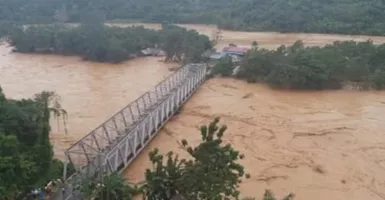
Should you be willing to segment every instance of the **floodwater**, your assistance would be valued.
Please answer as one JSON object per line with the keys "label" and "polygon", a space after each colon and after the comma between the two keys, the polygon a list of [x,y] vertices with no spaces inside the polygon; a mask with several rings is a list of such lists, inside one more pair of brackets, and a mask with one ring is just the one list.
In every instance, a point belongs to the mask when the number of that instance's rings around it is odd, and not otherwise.
{"label": "floodwater", "polygon": [[80,139],[129,103],[137,98],[144,93],[149,90],[159,82],[172,73],[168,68],[174,65],[164,64],[162,58],[142,58],[120,64],[113,64],[86,62],[77,57],[71,57],[48,55],[31,55],[10,53],[10,49],[3,44],[0,48],[0,85],[3,89],[7,97],[17,99],[31,97],[36,93],[46,90],[55,91],[61,98],[62,107],[68,112],[68,134],[64,134],[64,128],[61,121],[58,123],[52,121],[52,129],[51,140],[54,146],[55,155],[59,158],[63,158],[64,152],[71,144]]}
{"label": "floodwater", "polygon": [[385,93],[379,92],[333,91],[313,92],[301,92],[275,91],[258,84],[248,84],[240,80],[228,79],[212,79],[205,83],[184,106],[180,115],[174,117],[126,171],[126,178],[134,182],[142,180],[145,166],[150,167],[147,155],[150,149],[157,147],[162,152],[173,151],[183,156],[187,155],[181,147],[180,140],[185,139],[192,144],[197,144],[200,140],[199,126],[207,124],[217,116],[221,117],[221,123],[229,126],[223,141],[233,145],[236,149],[245,154],[245,158],[242,163],[251,175],[250,179],[243,181],[240,188],[242,195],[261,198],[264,189],[271,189],[280,196],[292,192],[296,194],[296,199],[303,200],[307,199],[324,200],[368,199],[377,200],[385,199],[385,125],[383,121],[385,110]]}
{"label": "floodwater", "polygon": [[[174,151],[183,156],[187,155],[180,147],[180,140],[185,137],[192,145],[199,142],[199,126],[208,123],[218,115],[229,128],[224,138],[247,157],[241,162],[252,177],[241,184],[242,195],[261,198],[264,189],[271,189],[280,197],[290,192],[295,193],[298,200],[306,199],[325,200],[365,199],[378,200],[385,199],[385,123],[381,123],[385,116],[385,92],[332,91],[304,92],[283,91],[273,90],[258,84],[248,84],[240,80],[218,78],[207,81],[187,103],[180,114],[174,117],[126,171],[125,176],[133,182],[142,181],[145,168],[151,166],[146,155],[150,149],[157,147],[163,152]],[[128,103],[152,87],[170,73],[169,65],[159,62],[160,58],[142,58],[116,65],[85,62],[76,57],[15,54],[9,53],[10,49],[3,45],[0,49],[0,84],[8,97],[15,98],[29,97],[42,90],[55,90],[62,98],[62,105],[69,112],[68,136],[53,123],[52,139],[57,157],[62,158],[62,151],[78,139],[82,137]],[[253,33],[247,32],[222,31],[222,40],[218,48],[230,43],[248,45],[255,40],[263,47],[272,48],[301,39],[308,45],[322,45],[337,40],[365,40],[369,38],[365,36],[353,36],[305,34]],[[215,26],[183,25],[188,28],[194,28],[211,36],[215,31]],[[371,37],[375,43],[384,42],[385,38]],[[156,28],[160,26],[152,24],[146,27]]]}

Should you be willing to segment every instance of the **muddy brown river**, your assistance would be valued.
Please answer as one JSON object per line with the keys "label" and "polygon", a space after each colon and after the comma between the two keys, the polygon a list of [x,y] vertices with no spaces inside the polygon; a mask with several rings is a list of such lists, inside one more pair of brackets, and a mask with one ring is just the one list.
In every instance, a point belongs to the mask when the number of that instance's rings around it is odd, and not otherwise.
{"label": "muddy brown river", "polygon": [[[221,117],[221,122],[229,127],[224,139],[245,154],[246,158],[242,162],[252,177],[241,184],[242,196],[252,196],[260,198],[264,189],[271,189],[279,196],[292,192],[296,194],[296,199],[333,200],[360,199],[385,200],[385,92],[332,91],[305,92],[283,91],[273,90],[258,84],[248,84],[240,80],[218,78],[207,81],[185,105],[180,115],[174,117],[126,171],[125,176],[133,182],[142,180],[145,169],[150,166],[147,155],[149,150],[156,147],[165,152],[172,150],[186,157],[178,143],[183,137],[193,144],[199,143],[199,126],[207,123],[217,116]],[[64,134],[63,127],[58,127],[54,121],[51,137],[57,158],[63,158],[63,151],[75,141],[82,137],[128,103],[152,87],[158,82],[171,73],[169,69],[172,65],[161,62],[161,58],[142,58],[116,65],[86,62],[76,57],[16,54],[10,52],[10,48],[4,45],[0,47],[0,84],[9,98],[31,97],[35,93],[45,90],[55,90],[62,98],[62,105],[69,112],[68,135]],[[252,33],[226,31],[222,31],[223,38],[218,47],[222,47],[229,43],[248,45],[254,40],[264,47],[273,48],[282,44],[289,44],[298,39],[302,39],[307,45],[322,45],[337,40],[367,40],[366,36],[353,36],[305,34]],[[203,33],[210,35],[215,31],[215,26],[183,25],[189,28],[194,28]],[[385,42],[385,38],[371,37],[374,42]],[[159,25],[152,24],[147,26],[156,29]]]}

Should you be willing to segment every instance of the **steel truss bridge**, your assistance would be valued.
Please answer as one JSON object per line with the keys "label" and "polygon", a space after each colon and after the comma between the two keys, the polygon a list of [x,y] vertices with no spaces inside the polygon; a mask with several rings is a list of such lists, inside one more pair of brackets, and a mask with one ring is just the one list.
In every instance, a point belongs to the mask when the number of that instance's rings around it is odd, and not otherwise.
{"label": "steel truss bridge", "polygon": [[69,148],[65,151],[66,159],[63,175],[63,177],[67,177],[67,167],[70,162],[74,166],[77,171],[66,179],[63,187],[65,191],[59,191],[54,195],[54,199],[76,200],[81,199],[80,195],[76,188],[85,180],[98,176],[123,171],[138,155],[156,135],[162,127],[180,108],[198,88],[205,80],[207,68],[206,64],[188,64],[172,74],[154,87],[151,91],[147,92],[121,110]]}

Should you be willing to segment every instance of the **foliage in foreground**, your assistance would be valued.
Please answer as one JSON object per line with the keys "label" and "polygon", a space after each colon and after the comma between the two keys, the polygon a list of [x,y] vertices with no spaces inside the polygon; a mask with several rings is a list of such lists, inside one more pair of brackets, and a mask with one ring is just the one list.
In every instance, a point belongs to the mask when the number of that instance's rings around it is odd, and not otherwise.
{"label": "foliage in foreground", "polygon": [[[240,192],[238,188],[243,178],[249,178],[250,174],[245,174],[244,167],[237,162],[245,157],[236,150],[229,144],[223,144],[223,136],[226,130],[226,126],[218,126],[219,118],[217,118],[207,126],[201,126],[201,142],[196,146],[190,146],[186,140],[182,140],[181,144],[185,150],[190,156],[186,159],[181,159],[171,151],[164,155],[160,154],[156,148],[149,153],[149,158],[152,163],[152,169],[147,169],[145,175],[145,181],[139,187],[139,191],[145,200],[170,200],[177,195],[188,200],[202,199],[207,200],[239,199]],[[96,186],[98,183],[92,183],[93,187],[88,188],[88,194],[99,194],[98,198],[109,196],[113,199],[131,200],[133,197],[128,195],[129,192],[136,194],[137,188],[124,183],[125,180],[114,174],[103,180],[103,185],[110,185],[111,190],[102,190],[106,193],[100,193],[100,186]],[[267,190],[264,196],[264,200],[276,200],[271,192]],[[283,200],[291,200],[294,196],[291,194]]]}
{"label": "foliage in foreground", "polygon": [[103,23],[90,21],[76,27],[62,24],[46,25],[33,25],[26,27],[10,27],[10,37],[8,37],[9,43],[13,46],[15,51],[25,53],[51,53],[65,55],[78,55],[87,60],[102,62],[120,62],[135,57],[142,50],[146,48],[160,47],[166,52],[166,60],[176,59],[178,61],[196,62],[200,60],[202,52],[212,48],[212,44],[208,37],[200,34],[197,31],[189,30],[176,26],[164,24],[161,30],[156,30],[146,29],[142,27],[112,27],[103,25]]}
{"label": "foliage in foreground", "polygon": [[246,80],[250,82],[262,82],[278,88],[309,89],[337,89],[348,85],[352,85],[359,89],[385,89],[385,58],[385,44],[379,45],[374,45],[371,41],[363,42],[346,41],[344,42],[337,41],[324,47],[305,47],[301,41],[297,41],[292,46],[281,46],[275,50],[271,50],[255,48],[243,59],[238,77]]}
{"label": "foliage in foreground", "polygon": [[186,140],[182,140],[182,145],[191,157],[191,159],[183,159],[179,160],[177,156],[173,156],[172,151],[167,154],[166,164],[164,164],[162,155],[160,155],[156,149],[150,153],[150,159],[154,166],[153,170],[148,169],[146,172],[146,183],[143,187],[148,200],[163,199],[169,199],[176,194],[180,194],[188,199],[207,199],[218,200],[231,197],[238,198],[239,194],[238,187],[243,176],[249,177],[249,175],[245,175],[243,166],[236,162],[244,157],[229,144],[223,145],[222,138],[227,126],[218,127],[218,118],[207,126],[201,127],[202,142],[196,147],[189,146]]}
{"label": "foliage in foreground", "polygon": [[51,105],[54,95],[52,92],[44,92],[36,95],[34,99],[27,99],[17,100],[7,99],[0,87],[0,181],[0,199],[5,200],[14,200],[24,192],[28,192],[33,187],[40,187],[53,179],[61,177],[63,165],[60,161],[53,159],[53,155],[52,146],[49,140],[50,124],[49,126],[50,115]]}
{"label": "foliage in foreground", "polygon": [[86,199],[101,200],[129,200],[133,199],[133,196],[138,193],[138,189],[134,186],[129,184],[117,173],[114,173],[109,176],[104,177],[103,181],[101,182],[94,180],[89,180],[89,182],[86,182],[86,187],[83,187],[81,192],[84,194]]}

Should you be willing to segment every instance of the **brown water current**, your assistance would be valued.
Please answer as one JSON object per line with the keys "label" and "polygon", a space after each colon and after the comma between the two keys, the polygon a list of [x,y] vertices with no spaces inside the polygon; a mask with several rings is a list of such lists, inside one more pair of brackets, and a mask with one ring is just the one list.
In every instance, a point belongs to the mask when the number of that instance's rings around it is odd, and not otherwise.
{"label": "brown water current", "polygon": [[314,199],[318,200],[333,199],[385,199],[385,142],[383,116],[385,109],[385,93],[379,92],[332,91],[314,92],[301,92],[275,91],[258,84],[248,84],[242,81],[230,79],[214,79],[206,82],[187,103],[182,110],[181,114],[173,118],[142,154],[126,171],[126,177],[132,181],[142,180],[145,166],[150,167],[147,154],[150,149],[157,147],[163,152],[174,151],[186,157],[186,153],[181,149],[180,140],[186,139],[193,144],[197,144],[200,140],[199,126],[209,123],[215,117],[219,115],[222,119],[222,123],[229,126],[224,141],[232,144],[237,149],[244,153],[246,158],[242,162],[252,177],[241,184],[242,195],[260,197],[265,189],[273,189],[277,194],[282,195],[293,192],[297,195],[296,199]]}
{"label": "brown water current", "polygon": [[[150,149],[157,147],[163,152],[174,151],[183,156],[187,156],[181,148],[179,141],[185,137],[191,144],[196,144],[200,141],[199,126],[206,124],[218,115],[222,118],[221,122],[229,127],[224,140],[230,143],[247,157],[241,162],[252,177],[241,184],[242,196],[253,196],[260,198],[264,189],[271,189],[279,196],[292,192],[296,194],[296,199],[333,200],[360,199],[385,200],[385,103],[385,92],[332,91],[302,92],[272,90],[263,85],[246,83],[238,80],[217,78],[207,81],[186,104],[179,115],[174,117],[125,172],[125,176],[134,182],[143,180],[145,168],[150,167],[147,154]],[[43,90],[55,90],[62,98],[62,104],[69,114],[69,134],[65,135],[62,127],[58,128],[54,121],[51,139],[54,145],[56,156],[62,158],[63,150],[97,126],[127,104],[152,87],[170,73],[169,69],[170,65],[158,61],[162,58],[142,58],[116,65],[87,62],[75,57],[18,54],[10,53],[10,48],[3,45],[0,49],[0,84],[9,98],[17,98],[30,97],[34,94]],[[217,47],[222,47],[229,43],[248,45],[255,40],[263,47],[272,48],[301,39],[308,45],[322,45],[337,40],[367,40],[368,36],[352,36],[309,34],[258,33],[222,31],[222,40]],[[211,36],[215,30],[215,26],[183,25]],[[375,43],[385,42],[385,38],[371,37]],[[145,26],[153,28],[160,28],[153,24]]]}
{"label": "brown water current", "polygon": [[0,48],[0,85],[8,98],[22,98],[31,97],[36,93],[46,90],[54,91],[61,96],[62,106],[68,113],[68,135],[65,135],[63,125],[58,126],[56,122],[52,122],[52,129],[51,140],[54,146],[54,150],[57,157],[63,158],[64,152],[70,145],[84,136],[106,120],[126,105],[140,96],[166,77],[172,72],[167,69],[175,64],[164,64],[161,58],[142,58],[118,64],[95,63],[83,61],[77,57],[70,57],[47,55],[31,55],[10,53],[11,49],[3,45]]}

